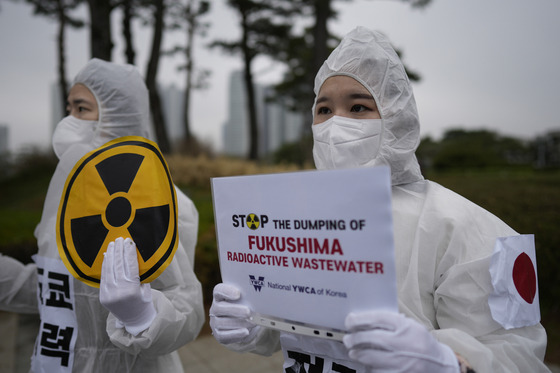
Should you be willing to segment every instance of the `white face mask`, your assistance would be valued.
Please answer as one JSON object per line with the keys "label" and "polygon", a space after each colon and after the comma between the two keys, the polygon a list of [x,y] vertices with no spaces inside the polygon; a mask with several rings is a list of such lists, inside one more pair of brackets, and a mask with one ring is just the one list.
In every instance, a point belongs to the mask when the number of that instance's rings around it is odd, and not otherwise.
{"label": "white face mask", "polygon": [[99,121],[84,120],[71,116],[67,116],[59,122],[53,134],[52,141],[53,149],[59,160],[65,152],[73,145],[79,143],[84,144],[88,144],[92,141],[96,125]]}
{"label": "white face mask", "polygon": [[370,166],[374,165],[375,159],[379,152],[383,123],[382,119],[355,119],[337,116],[333,116],[323,123],[312,125],[312,129],[314,142],[313,153],[315,164],[317,169],[336,169],[356,167]]}

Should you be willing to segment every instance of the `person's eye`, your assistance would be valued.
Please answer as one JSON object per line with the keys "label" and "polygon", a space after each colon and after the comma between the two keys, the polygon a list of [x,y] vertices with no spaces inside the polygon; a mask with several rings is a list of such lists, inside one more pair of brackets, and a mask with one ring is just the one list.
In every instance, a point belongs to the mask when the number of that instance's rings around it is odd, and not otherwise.
{"label": "person's eye", "polygon": [[79,108],[78,106],[78,111],[80,112],[84,112],[88,110],[84,107],[80,106]]}
{"label": "person's eye", "polygon": [[353,112],[358,112],[371,111],[371,109],[370,109],[365,106],[360,104],[355,104],[357,105],[353,105],[350,111]]}
{"label": "person's eye", "polygon": [[330,109],[327,107],[320,107],[319,109],[318,107],[317,114],[319,114],[324,115],[329,114],[331,113]]}

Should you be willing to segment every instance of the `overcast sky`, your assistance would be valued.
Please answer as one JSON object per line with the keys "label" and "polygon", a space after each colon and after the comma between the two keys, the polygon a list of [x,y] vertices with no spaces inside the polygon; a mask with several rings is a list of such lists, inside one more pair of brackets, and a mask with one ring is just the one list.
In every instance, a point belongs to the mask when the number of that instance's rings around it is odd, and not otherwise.
{"label": "overcast sky", "polygon": [[[439,137],[447,128],[490,129],[502,134],[525,138],[533,138],[553,129],[560,129],[560,119],[555,110],[560,106],[560,68],[560,2],[555,0],[435,0],[425,9],[414,9],[400,1],[354,0],[350,2],[334,1],[340,13],[338,19],[329,23],[329,30],[341,36],[359,24],[384,32],[403,53],[403,59],[407,66],[421,74],[422,81],[413,85],[420,115],[422,136]],[[2,0],[0,6],[0,123],[10,127],[10,149],[16,151],[27,145],[49,146],[51,119],[50,87],[56,80],[56,23],[45,18],[33,16],[31,7],[26,4],[16,4]],[[221,147],[221,127],[226,119],[229,73],[241,67],[240,59],[205,49],[203,45],[218,38],[234,38],[238,33],[236,14],[224,5],[225,1],[213,1],[213,9],[207,18],[211,25],[208,37],[198,41],[196,61],[212,71],[209,89],[194,92],[192,119],[195,134],[217,147]],[[69,31],[67,38],[68,80],[72,78],[89,59],[89,31]],[[160,66],[159,82],[183,87],[184,75],[176,70],[179,60],[165,57]],[[135,45],[138,50],[137,66],[144,74],[151,33],[137,25]],[[261,83],[274,82],[280,75],[282,67],[265,59],[259,59],[254,69]],[[113,38],[116,45],[113,51],[113,60],[123,62],[123,52],[119,27],[120,13],[114,12]],[[183,34],[165,35],[165,46],[171,46],[183,40]],[[76,12],[86,18],[87,14],[84,6]]]}

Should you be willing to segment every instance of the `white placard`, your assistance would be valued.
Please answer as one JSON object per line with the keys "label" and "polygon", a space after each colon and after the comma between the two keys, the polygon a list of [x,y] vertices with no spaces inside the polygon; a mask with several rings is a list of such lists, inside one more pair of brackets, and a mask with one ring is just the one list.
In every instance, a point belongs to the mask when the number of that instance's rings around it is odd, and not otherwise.
{"label": "white placard", "polygon": [[312,171],[278,174],[216,178],[212,179],[212,186],[221,273],[223,281],[239,288],[242,293],[240,302],[247,305],[257,314],[344,331],[344,319],[348,313],[377,309],[398,311],[397,303],[391,204],[390,171],[386,166],[343,170]]}

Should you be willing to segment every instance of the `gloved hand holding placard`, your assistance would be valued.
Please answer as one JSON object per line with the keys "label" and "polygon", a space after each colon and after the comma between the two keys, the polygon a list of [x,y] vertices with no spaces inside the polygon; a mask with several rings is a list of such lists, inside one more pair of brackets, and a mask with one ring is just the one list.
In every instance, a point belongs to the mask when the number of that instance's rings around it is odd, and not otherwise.
{"label": "gloved hand holding placard", "polygon": [[219,178],[212,179],[212,187],[222,280],[241,290],[238,302],[251,309],[253,322],[269,327],[326,338],[341,339],[345,331],[344,321],[348,313],[376,309],[397,312],[396,280],[394,258],[391,203],[390,174],[387,167],[370,168]]}
{"label": "gloved hand holding placard", "polygon": [[350,313],[346,319],[346,326],[350,333],[344,337],[344,343],[351,358],[367,366],[375,371],[379,371],[399,373],[459,373],[457,357],[450,347],[437,341],[424,326],[412,319],[398,313],[379,311],[372,311],[361,313]]}
{"label": "gloved hand holding placard", "polygon": [[240,298],[240,293],[238,289],[230,285],[221,283],[216,286],[213,291],[213,302],[210,311],[210,324],[213,330],[213,334],[217,341],[223,344],[240,343],[245,343],[252,340],[256,331],[261,327],[249,321],[251,314],[250,309],[244,305],[236,303]]}

